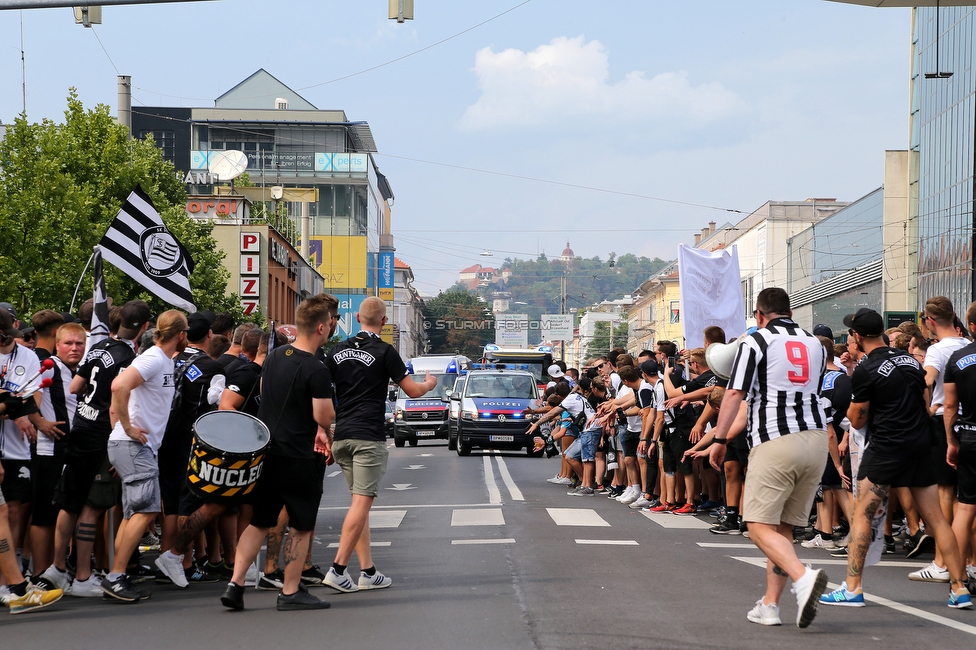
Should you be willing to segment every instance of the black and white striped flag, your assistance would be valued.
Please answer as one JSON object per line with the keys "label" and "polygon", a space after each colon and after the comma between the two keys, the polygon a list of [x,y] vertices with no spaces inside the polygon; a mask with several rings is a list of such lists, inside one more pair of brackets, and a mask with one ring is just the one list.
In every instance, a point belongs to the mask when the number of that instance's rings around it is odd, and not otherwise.
{"label": "black and white striped flag", "polygon": [[188,279],[193,269],[193,261],[186,249],[164,225],[150,198],[137,186],[128,197],[99,244],[104,258],[141,284],[152,293],[168,303],[192,313],[196,311]]}
{"label": "black and white striped flag", "polygon": [[103,271],[102,256],[101,248],[97,245],[94,250],[93,259],[94,286],[93,295],[93,309],[89,342],[89,346],[108,338],[110,334],[109,325],[107,294]]}

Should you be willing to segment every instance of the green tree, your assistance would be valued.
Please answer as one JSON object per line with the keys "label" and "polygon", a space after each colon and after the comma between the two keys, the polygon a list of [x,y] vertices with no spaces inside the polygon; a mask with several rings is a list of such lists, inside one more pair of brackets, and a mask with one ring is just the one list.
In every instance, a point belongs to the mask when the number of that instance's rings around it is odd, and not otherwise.
{"label": "green tree", "polygon": [[494,341],[495,333],[492,323],[492,315],[486,303],[479,300],[479,296],[465,290],[452,288],[427,301],[424,310],[425,321],[424,325],[428,338],[428,351],[432,354],[449,354],[457,352],[474,359],[481,358],[485,345]]}
{"label": "green tree", "polygon": [[623,322],[613,329],[613,335],[611,341],[610,330],[610,322],[606,321],[600,321],[595,324],[593,336],[587,344],[585,354],[586,358],[592,358],[607,355],[612,348],[619,347],[626,348],[628,337],[628,322]]}
{"label": "green tree", "polygon": [[[24,115],[19,116],[0,143],[0,266],[0,295],[25,315],[42,308],[68,310],[79,273],[131,190],[138,184],[152,199],[165,224],[189,251],[196,265],[189,281],[197,308],[228,312],[242,318],[239,297],[225,295],[228,273],[221,263],[224,256],[212,236],[212,224],[191,219],[185,212],[186,191],[172,164],[163,160],[161,151],[153,142],[129,138],[127,129],[115,122],[104,104],[87,111],[71,88],[63,124],[48,120],[30,124]],[[107,288],[117,303],[138,298],[146,299],[156,314],[170,307],[113,266],[104,264]],[[90,271],[81,286],[78,302],[91,296],[92,280]]]}

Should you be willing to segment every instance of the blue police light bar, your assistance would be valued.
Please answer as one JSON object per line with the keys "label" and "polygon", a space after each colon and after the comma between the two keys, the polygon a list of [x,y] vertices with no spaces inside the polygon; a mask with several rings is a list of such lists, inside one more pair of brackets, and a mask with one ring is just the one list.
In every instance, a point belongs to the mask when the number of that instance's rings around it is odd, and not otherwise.
{"label": "blue police light bar", "polygon": [[410,374],[414,374],[414,369],[412,363],[413,362],[407,362],[406,365],[406,369],[409,375]]}
{"label": "blue police light bar", "polygon": [[457,373],[457,362],[452,360],[448,365],[446,369],[447,374],[448,373]]}

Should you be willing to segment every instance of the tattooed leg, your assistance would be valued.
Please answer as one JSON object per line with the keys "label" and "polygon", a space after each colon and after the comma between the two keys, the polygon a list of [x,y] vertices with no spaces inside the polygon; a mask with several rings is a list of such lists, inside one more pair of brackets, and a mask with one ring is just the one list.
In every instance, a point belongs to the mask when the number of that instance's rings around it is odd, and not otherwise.
{"label": "tattooed leg", "polygon": [[284,584],[281,593],[288,594],[294,594],[298,589],[305,558],[308,549],[312,531],[297,531],[292,528],[282,546],[284,567]]}
{"label": "tattooed leg", "polygon": [[869,479],[863,479],[858,482],[858,498],[855,506],[849,541],[848,554],[847,588],[853,592],[861,586],[861,577],[864,567],[864,563],[871,541],[871,523],[874,516],[889,491],[889,485],[874,484]]}

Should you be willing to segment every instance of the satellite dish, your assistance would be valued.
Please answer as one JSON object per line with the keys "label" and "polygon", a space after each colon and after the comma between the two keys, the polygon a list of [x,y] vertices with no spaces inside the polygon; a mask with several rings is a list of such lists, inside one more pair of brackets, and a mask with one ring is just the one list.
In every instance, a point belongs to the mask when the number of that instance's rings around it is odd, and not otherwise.
{"label": "satellite dish", "polygon": [[229,181],[234,179],[241,175],[247,168],[248,162],[247,156],[244,152],[236,150],[229,150],[225,151],[213,151],[209,157],[208,167],[208,171],[220,181]]}

